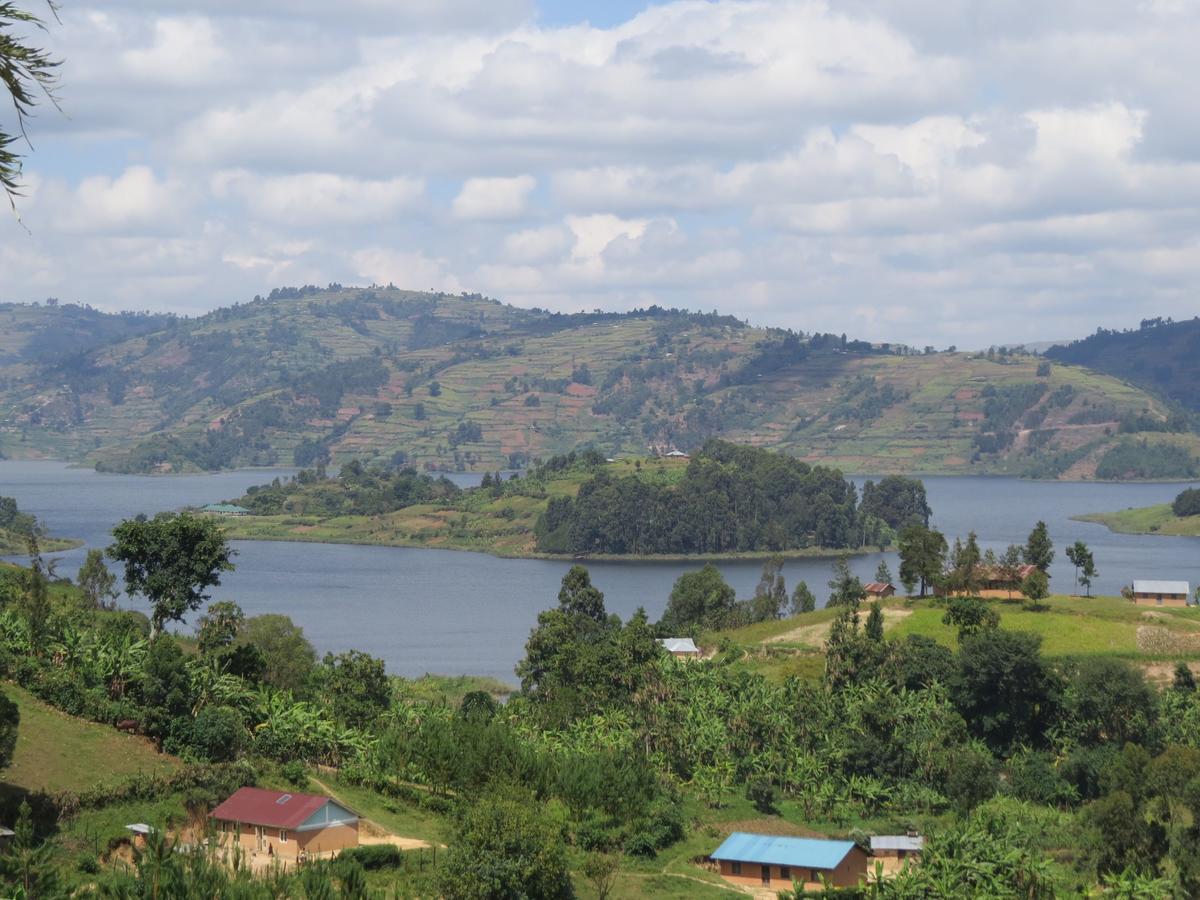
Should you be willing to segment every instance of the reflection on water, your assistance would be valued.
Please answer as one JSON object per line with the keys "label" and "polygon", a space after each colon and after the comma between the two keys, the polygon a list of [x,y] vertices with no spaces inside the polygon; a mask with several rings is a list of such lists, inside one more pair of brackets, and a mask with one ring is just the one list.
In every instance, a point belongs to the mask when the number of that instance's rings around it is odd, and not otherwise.
{"label": "reflection on water", "polygon": [[[426,672],[487,674],[512,682],[512,671],[539,611],[553,604],[568,562],[498,559],[479,554],[449,551],[269,542],[237,542],[237,570],[227,575],[214,597],[237,600],[249,615],[275,611],[292,616],[321,652],[357,648],[384,658],[393,672],[414,676]],[[1160,577],[1200,582],[1200,539],[1116,534],[1098,525],[1070,521],[1070,515],[1168,502],[1183,485],[1028,482],[1004,478],[925,478],[935,524],[951,539],[975,529],[985,550],[1023,542],[1036,519],[1046,520],[1058,551],[1052,573],[1056,589],[1068,590],[1074,573],[1062,550],[1079,538],[1091,545],[1100,573],[1092,590],[1112,594],[1136,577]],[[127,516],[232,498],[279,473],[259,471],[164,477],[104,475],[55,462],[0,462],[0,495],[15,496],[21,508],[40,516],[54,534],[85,539],[87,546],[104,547],[114,523]],[[604,591],[608,609],[626,617],[641,605],[655,619],[661,614],[675,577],[696,565],[677,563],[590,563],[594,582]],[[822,601],[827,592],[830,559],[790,560],[784,570],[789,589],[802,578]],[[751,595],[759,577],[759,562],[730,562],[719,566],[740,597]],[[852,558],[852,569],[867,581],[874,575],[880,553]],[[61,554],[60,573],[75,573],[87,547]],[[459,475],[454,480],[464,485],[480,477]],[[899,561],[886,555],[894,573]]]}

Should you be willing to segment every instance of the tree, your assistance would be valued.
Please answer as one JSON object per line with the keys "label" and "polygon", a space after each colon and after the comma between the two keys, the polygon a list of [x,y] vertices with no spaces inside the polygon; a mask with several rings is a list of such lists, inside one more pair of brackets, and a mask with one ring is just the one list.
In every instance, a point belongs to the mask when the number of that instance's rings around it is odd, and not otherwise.
{"label": "tree", "polygon": [[972,597],[955,597],[950,600],[947,610],[943,617],[943,623],[957,627],[960,641],[964,638],[981,631],[998,627],[1000,619],[999,615],[983,600]]}
{"label": "tree", "polygon": [[1082,659],[1071,682],[1073,689],[1067,693],[1071,721],[1076,725],[1078,741],[1083,744],[1109,744],[1118,748],[1131,741],[1145,742],[1153,739],[1152,733],[1158,718],[1158,700],[1155,692],[1147,683],[1142,672],[1122,660],[1100,657]]}
{"label": "tree", "polygon": [[1182,660],[1177,662],[1175,667],[1172,685],[1174,690],[1187,693],[1191,693],[1196,691],[1196,682],[1193,674],[1188,664]]}
{"label": "tree", "polygon": [[280,614],[264,614],[246,620],[236,641],[236,646],[255,646],[261,651],[265,659],[265,669],[263,680],[270,686],[279,690],[299,691],[305,686],[315,666],[316,652],[311,643],[305,638],[303,629],[295,625],[288,616]]}
{"label": "tree", "polygon": [[116,578],[108,569],[104,561],[104,554],[102,550],[94,548],[88,551],[86,558],[77,575],[77,583],[92,608],[115,608],[115,604],[110,607],[109,602],[116,599],[119,595],[115,588]]}
{"label": "tree", "polygon": [[1066,556],[1075,568],[1075,584],[1084,584],[1087,589],[1087,595],[1090,596],[1090,587],[1096,572],[1092,553],[1083,541],[1077,540],[1074,544],[1066,549]]}
{"label": "tree", "polygon": [[735,591],[725,580],[716,566],[710,563],[695,572],[684,573],[676,580],[659,626],[660,630],[672,634],[677,634],[704,627],[719,627],[726,615],[734,608],[736,601]]}
{"label": "tree", "polygon": [[0,874],[7,885],[14,886],[18,889],[8,896],[33,899],[65,896],[59,881],[58,862],[54,857],[53,846],[48,842],[38,843],[33,825],[31,808],[27,800],[22,799],[9,846],[0,858]]}
{"label": "tree", "polygon": [[899,536],[899,552],[901,560],[900,577],[908,593],[912,593],[912,589],[919,581],[921,598],[926,596],[928,586],[939,578],[943,570],[947,547],[945,537],[938,531],[919,525],[911,525],[904,529]]}
{"label": "tree", "polygon": [[774,556],[765,561],[756,589],[753,602],[756,614],[755,619],[762,621],[777,618],[781,615],[787,600],[786,586],[782,571],[785,562],[782,557]]}
{"label": "tree", "polygon": [[240,606],[233,601],[220,601],[209,605],[206,612],[198,622],[197,633],[199,650],[203,654],[209,654],[230,646],[237,637],[245,621],[245,616]]}
{"label": "tree", "polygon": [[536,900],[564,900],[573,896],[562,829],[553,815],[530,799],[513,795],[486,797],[471,805],[458,826],[438,872],[438,885],[442,895],[449,900],[487,900],[506,897]]}
{"label": "tree", "polygon": [[796,586],[792,595],[792,613],[796,614],[815,611],[816,605],[816,599],[805,581],[801,580]]}
{"label": "tree", "polygon": [[347,726],[366,729],[388,710],[391,699],[391,690],[383,661],[360,651],[353,650],[336,655],[327,653],[322,664],[324,677],[323,690],[335,718]]}
{"label": "tree", "polygon": [[[29,44],[22,35],[31,29],[45,29],[44,21],[34,14],[18,9],[9,2],[0,3],[0,80],[8,90],[16,115],[16,132],[11,134],[0,128],[0,183],[12,203],[20,196],[22,164],[21,155],[14,149],[19,140],[25,138],[26,119],[32,115],[39,101],[39,95],[55,103],[53,88],[57,81],[56,70],[60,63],[52,59],[48,53]],[[51,13],[56,15],[56,5],[47,3]]]}
{"label": "tree", "polygon": [[883,641],[884,637],[884,618],[882,609],[877,600],[871,607],[865,628],[865,634],[868,639],[878,643]]}
{"label": "tree", "polygon": [[1034,566],[1044,573],[1048,573],[1049,568],[1053,561],[1055,555],[1052,542],[1049,536],[1047,527],[1044,521],[1038,521],[1028,537],[1024,550],[1024,558],[1026,563]]}
{"label": "tree", "polygon": [[1042,570],[1038,569],[1030,573],[1021,583],[1021,593],[1032,604],[1036,605],[1049,596],[1049,582],[1048,577]]}
{"label": "tree", "polygon": [[597,622],[603,622],[606,618],[603,593],[592,585],[589,571],[583,566],[574,564],[563,579],[558,596],[561,611],[571,615],[579,615]]}
{"label": "tree", "polygon": [[828,583],[831,593],[827,606],[848,606],[856,608],[866,596],[865,590],[859,578],[851,573],[846,556],[840,556],[833,565],[833,577]]}
{"label": "tree", "polygon": [[981,573],[982,556],[975,531],[971,531],[965,544],[956,539],[950,558],[951,569],[945,576],[945,585],[948,590],[973,595],[978,593],[982,580]]}
{"label": "tree", "polygon": [[881,584],[889,584],[893,583],[893,578],[892,573],[886,559],[881,559],[878,565],[875,574],[875,581]]}
{"label": "tree", "polygon": [[957,657],[957,668],[950,685],[952,699],[970,728],[994,750],[1003,753],[1020,744],[1039,747],[1045,743],[1046,726],[1053,721],[1059,701],[1060,687],[1057,679],[1040,655],[1040,636],[997,629],[985,629],[963,639]]}
{"label": "tree", "polygon": [[125,582],[128,593],[144,595],[152,603],[151,636],[156,636],[167,622],[181,620],[208,599],[207,589],[220,584],[220,573],[235,568],[230,558],[235,554],[228,545],[221,527],[215,520],[186,513],[160,513],[152,519],[137,518],[124,520],[113,530],[114,542],[108,549],[108,556],[125,563]]}
{"label": "tree", "polygon": [[5,694],[0,691],[0,770],[7,768],[12,762],[20,720],[20,711],[15,702]]}
{"label": "tree", "polygon": [[584,861],[583,868],[584,875],[591,883],[597,895],[597,900],[607,900],[613,889],[620,866],[621,856],[615,853],[603,853],[593,852],[588,854]]}

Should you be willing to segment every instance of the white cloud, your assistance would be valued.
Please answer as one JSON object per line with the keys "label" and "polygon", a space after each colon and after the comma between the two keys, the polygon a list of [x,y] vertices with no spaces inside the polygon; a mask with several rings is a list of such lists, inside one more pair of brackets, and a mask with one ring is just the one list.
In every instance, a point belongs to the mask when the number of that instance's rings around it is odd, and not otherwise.
{"label": "white cloud", "polygon": [[458,292],[464,289],[460,281],[447,271],[447,260],[431,258],[418,251],[401,251],[378,247],[370,247],[351,253],[351,262],[356,275],[373,283],[402,285],[410,289]]}
{"label": "white cloud", "polygon": [[530,174],[507,178],[471,178],[466,180],[452,204],[453,213],[457,218],[471,220],[509,219],[519,217],[526,210],[530,194],[536,186],[536,181]]}
{"label": "white cloud", "polygon": [[240,199],[255,217],[278,224],[311,226],[384,222],[401,213],[419,208],[425,195],[423,179],[401,177],[383,180],[368,180],[327,173],[309,173],[261,177],[244,170],[218,173],[213,180],[213,190],[219,196],[231,196]]}
{"label": "white cloud", "polygon": [[514,302],[570,309],[665,303],[753,314],[756,321],[925,343],[975,343],[1081,333],[1151,315],[1193,315],[1200,225],[1200,9],[1192,2],[1148,0],[1134,12],[1116,0],[986,3],[981,0],[682,0],[654,5],[612,27],[544,25],[532,0],[352,0],[338,8],[308,0],[235,3],[230,0],[91,0],[65,9],[47,38],[64,58],[61,117],[49,110],[33,123],[28,196],[19,203],[24,224],[0,225],[1,300],[57,295],[105,306],[204,308],[260,293],[279,283],[389,281],[415,288],[483,290]]}

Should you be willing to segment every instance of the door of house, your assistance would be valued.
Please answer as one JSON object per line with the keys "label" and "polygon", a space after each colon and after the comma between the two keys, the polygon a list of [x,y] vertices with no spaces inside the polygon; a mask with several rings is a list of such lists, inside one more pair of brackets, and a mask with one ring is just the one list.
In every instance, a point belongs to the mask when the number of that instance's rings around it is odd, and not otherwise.
{"label": "door of house", "polygon": [[261,852],[264,848],[265,842],[265,829],[261,826],[256,826],[256,849]]}
{"label": "door of house", "polygon": [[771,881],[771,871],[769,865],[761,865],[761,883],[764,885],[769,885]]}

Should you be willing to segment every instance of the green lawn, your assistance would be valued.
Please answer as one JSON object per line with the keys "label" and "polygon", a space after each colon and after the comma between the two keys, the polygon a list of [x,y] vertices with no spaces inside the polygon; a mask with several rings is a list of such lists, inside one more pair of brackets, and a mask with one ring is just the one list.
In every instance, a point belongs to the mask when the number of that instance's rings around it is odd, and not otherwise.
{"label": "green lawn", "polygon": [[[1137,629],[1145,625],[1160,626],[1179,633],[1200,633],[1200,609],[1151,609],[1135,606],[1120,597],[1090,598],[1055,596],[1045,602],[1046,610],[1033,611],[1020,604],[996,600],[990,601],[991,607],[1001,615],[1001,627],[1011,630],[1030,632],[1041,635],[1043,651],[1047,656],[1079,656],[1111,654],[1129,657],[1152,657],[1138,650]],[[888,629],[889,636],[900,638],[913,634],[925,635],[953,647],[957,644],[956,629],[943,623],[944,607],[925,601],[916,605],[909,616],[899,620]]]}
{"label": "green lawn", "polygon": [[20,723],[13,763],[2,775],[5,789],[28,791],[82,791],[103,784],[111,784],[140,773],[167,773],[179,767],[181,763],[173,757],[157,753],[146,739],[121,733],[110,727],[92,723],[66,715],[51,708],[20,687],[10,684],[2,689],[20,708]]}

